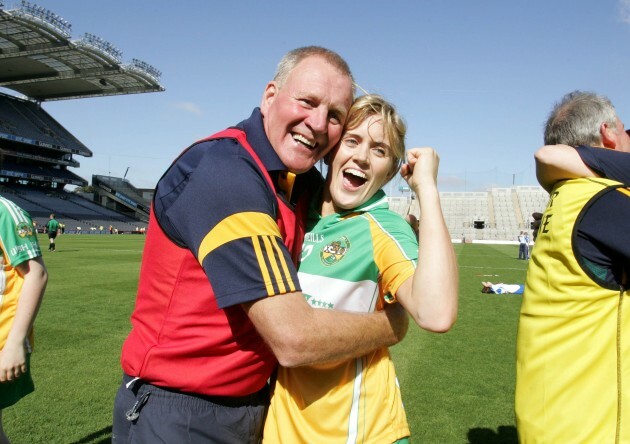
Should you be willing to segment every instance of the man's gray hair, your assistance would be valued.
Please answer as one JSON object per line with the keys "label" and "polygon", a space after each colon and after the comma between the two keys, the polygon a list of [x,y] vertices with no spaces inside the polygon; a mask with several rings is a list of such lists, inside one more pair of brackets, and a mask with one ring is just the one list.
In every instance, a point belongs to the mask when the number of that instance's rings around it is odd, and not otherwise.
{"label": "man's gray hair", "polygon": [[608,98],[591,92],[574,91],[565,95],[554,107],[545,125],[544,142],[547,145],[563,144],[572,146],[587,145],[599,146],[602,142],[600,131],[601,124],[606,123],[613,128],[616,128],[617,115],[614,107]]}
{"label": "man's gray hair", "polygon": [[286,54],[279,63],[275,74],[273,80],[277,82],[278,86],[281,88],[292,70],[303,60],[312,56],[317,56],[322,58],[344,75],[348,76],[352,82],[353,86],[353,96],[354,94],[354,80],[348,64],[339,54],[329,49],[317,46],[308,46],[294,49]]}

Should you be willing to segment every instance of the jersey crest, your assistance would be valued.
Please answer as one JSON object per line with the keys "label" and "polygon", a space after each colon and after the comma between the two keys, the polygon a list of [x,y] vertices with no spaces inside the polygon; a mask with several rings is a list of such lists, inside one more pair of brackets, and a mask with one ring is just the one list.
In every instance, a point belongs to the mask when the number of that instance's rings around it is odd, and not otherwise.
{"label": "jersey crest", "polygon": [[16,228],[16,232],[19,237],[22,238],[33,235],[33,230],[31,225],[25,222],[21,222],[17,224]]}
{"label": "jersey crest", "polygon": [[324,246],[320,252],[320,257],[322,264],[327,266],[334,265],[342,260],[348,251],[350,247],[350,242],[346,236],[342,236],[339,240],[335,240]]}

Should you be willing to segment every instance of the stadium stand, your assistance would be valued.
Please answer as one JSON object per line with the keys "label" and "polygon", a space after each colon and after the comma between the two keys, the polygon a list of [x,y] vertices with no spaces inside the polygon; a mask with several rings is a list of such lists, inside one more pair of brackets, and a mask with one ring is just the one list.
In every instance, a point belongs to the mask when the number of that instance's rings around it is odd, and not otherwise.
{"label": "stadium stand", "polygon": [[26,209],[36,220],[47,217],[54,211],[59,221],[67,226],[68,232],[102,232],[101,227],[111,227],[121,232],[138,232],[146,228],[150,194],[137,189],[124,179],[94,176],[92,188],[99,187],[90,200],[64,189],[68,185],[86,187],[89,182],[68,168],[80,168],[80,163],[74,156],[92,157],[92,151],[42,108],[42,102],[57,100],[164,91],[159,81],[161,73],[150,65],[137,59],[132,59],[131,63],[122,63],[122,51],[99,37],[87,33],[79,39],[71,39],[71,24],[49,10],[23,0],[18,7],[8,10],[0,0],[0,86],[17,94],[0,93],[0,192]]}
{"label": "stadium stand", "polygon": [[91,177],[94,190],[94,200],[104,206],[144,221],[148,221],[149,215],[150,200],[144,197],[141,191],[134,187],[131,183],[124,179],[107,176],[95,175]]}
{"label": "stadium stand", "polygon": [[533,222],[531,215],[534,212],[542,212],[546,207],[549,194],[543,191],[541,192],[541,187],[524,186],[516,187],[516,193],[518,200],[520,209],[523,216],[523,229],[530,229]]}
{"label": "stadium stand", "polygon": [[93,153],[79,141],[36,103],[7,96],[0,95],[0,116],[2,120],[1,131],[26,139],[25,141],[43,147],[52,147],[64,152],[72,153],[89,156]]}
{"label": "stadium stand", "polygon": [[[549,195],[541,186],[517,186],[508,188],[492,188],[488,191],[480,192],[440,192],[440,199],[442,208],[449,232],[452,239],[481,240],[515,241],[517,234],[521,231],[531,229],[531,214],[536,211],[541,212],[545,209]],[[420,216],[420,210],[416,200],[409,197],[389,196],[390,208],[403,216],[410,213]],[[476,229],[475,225],[484,227]],[[474,222],[484,222],[479,224]]]}
{"label": "stadium stand", "polygon": [[389,196],[388,199],[389,206],[391,210],[395,212],[404,216],[409,213],[410,209],[410,198],[402,196],[400,197],[393,197]]}
{"label": "stadium stand", "polygon": [[[40,226],[44,225],[51,213],[55,213],[58,221],[67,227],[66,233],[99,233],[108,231],[110,225],[120,233],[139,232],[146,228],[147,223],[101,206],[76,194],[63,191],[47,190],[22,186],[16,187],[9,187],[5,185],[0,187],[0,193],[25,209]],[[81,230],[76,229],[81,226]]]}

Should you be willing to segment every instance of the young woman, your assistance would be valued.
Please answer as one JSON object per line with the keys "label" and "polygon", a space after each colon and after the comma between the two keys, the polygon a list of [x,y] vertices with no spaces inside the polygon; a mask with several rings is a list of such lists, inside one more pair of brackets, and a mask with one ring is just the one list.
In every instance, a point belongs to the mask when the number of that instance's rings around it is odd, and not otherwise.
{"label": "young woman", "polygon": [[[314,307],[362,312],[381,310],[386,304],[401,303],[420,327],[435,332],[446,332],[455,321],[457,313],[458,274],[456,258],[441,210],[436,182],[439,158],[431,148],[416,148],[407,152],[407,164],[400,166],[405,155],[404,139],[406,127],[394,107],[377,95],[367,95],[357,99],[351,108],[340,144],[327,158],[329,168],[325,185],[310,211],[308,229],[302,253],[299,276],[304,295]],[[410,434],[393,365],[388,350],[384,347],[358,359],[322,365],[279,369],[264,433],[264,443],[324,442],[329,443],[384,443],[405,442]],[[417,196],[421,211],[418,242],[412,229],[402,217],[388,209],[387,198],[381,188],[399,171]]]}

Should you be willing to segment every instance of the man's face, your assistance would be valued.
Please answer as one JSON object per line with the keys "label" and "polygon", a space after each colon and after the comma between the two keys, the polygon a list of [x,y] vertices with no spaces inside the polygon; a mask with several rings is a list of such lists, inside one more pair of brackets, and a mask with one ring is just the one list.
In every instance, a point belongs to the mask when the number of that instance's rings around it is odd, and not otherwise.
{"label": "man's face", "polygon": [[347,113],[352,103],[352,83],[350,78],[340,72],[321,57],[313,56],[301,61],[290,73],[281,88],[275,81],[268,83],[263,96],[261,107],[265,132],[272,146],[286,167],[294,173],[302,173],[307,171],[339,141]]}

